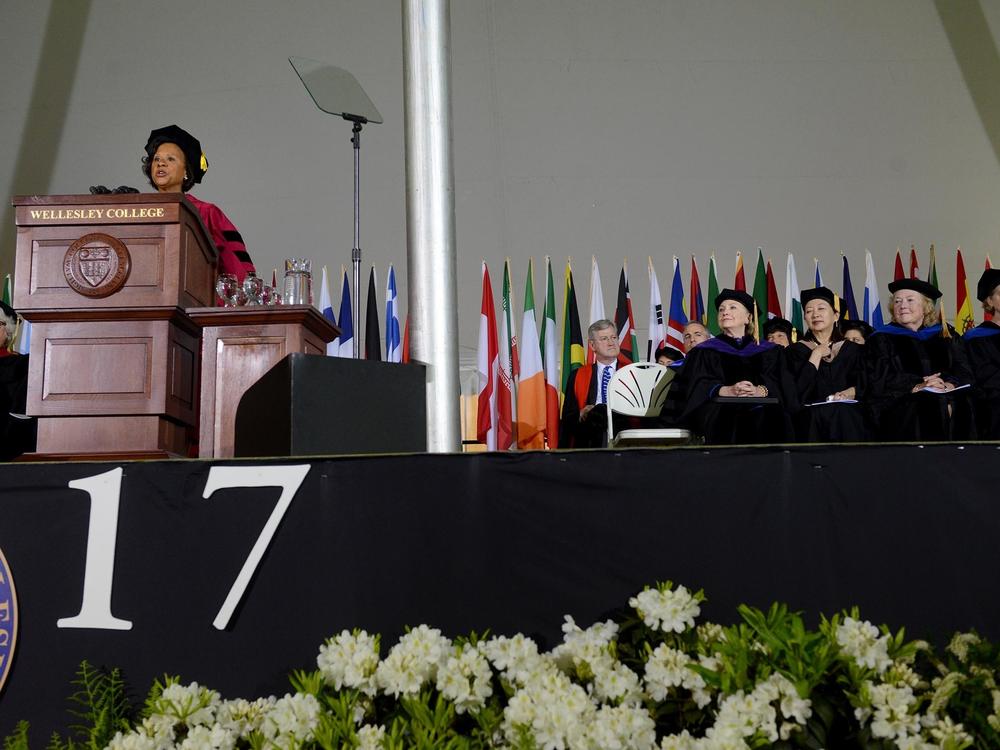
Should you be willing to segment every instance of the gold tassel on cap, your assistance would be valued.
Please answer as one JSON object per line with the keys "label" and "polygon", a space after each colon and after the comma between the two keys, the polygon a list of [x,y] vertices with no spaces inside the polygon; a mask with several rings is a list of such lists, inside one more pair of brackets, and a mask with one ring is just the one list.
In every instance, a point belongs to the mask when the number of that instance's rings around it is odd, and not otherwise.
{"label": "gold tassel on cap", "polygon": [[760,344],[760,333],[758,309],[756,299],[754,299],[753,316],[753,335],[755,343]]}
{"label": "gold tassel on cap", "polygon": [[200,157],[200,167],[202,172],[207,172],[209,165],[206,157],[203,152]]}

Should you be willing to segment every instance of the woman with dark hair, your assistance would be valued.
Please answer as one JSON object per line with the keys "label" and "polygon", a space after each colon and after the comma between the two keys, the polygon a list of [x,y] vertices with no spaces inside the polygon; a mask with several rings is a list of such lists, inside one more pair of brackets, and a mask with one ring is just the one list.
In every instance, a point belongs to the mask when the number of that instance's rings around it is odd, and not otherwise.
{"label": "woman with dark hair", "polygon": [[860,345],[864,345],[867,339],[875,330],[872,326],[862,320],[848,319],[841,319],[837,325],[844,339]]}
{"label": "woman with dark hair", "polygon": [[784,388],[780,347],[768,342],[757,342],[753,335],[753,298],[744,291],[725,289],[714,300],[722,333],[698,345],[688,352],[670,397],[671,412],[676,419],[711,444],[767,443],[784,442],[789,436],[787,418],[781,405],[781,393]]}
{"label": "woman with dark hair", "polygon": [[981,277],[977,286],[977,297],[983,306],[984,312],[990,314],[994,319],[985,321],[965,334],[964,339],[971,369],[975,380],[972,395],[979,438],[990,440],[1000,440],[1000,334],[1000,326],[994,321],[1000,313],[1000,269],[987,269]]}
{"label": "woman with dark hair", "polygon": [[960,440],[976,437],[968,388],[972,381],[963,341],[950,325],[940,323],[935,302],[942,293],[932,285],[919,279],[901,279],[890,283],[892,322],[874,332],[866,343],[865,398],[875,421],[878,437],[889,440]]}
{"label": "woman with dark hair", "polygon": [[838,326],[838,302],[835,293],[824,286],[801,292],[801,299],[807,331],[802,340],[786,349],[786,361],[794,381],[797,396],[793,419],[798,439],[811,442],[845,441],[851,442],[868,440],[869,436],[862,407],[857,402],[860,396],[863,348],[843,337]]}
{"label": "woman with dark hair", "polygon": [[174,124],[151,131],[145,147],[146,156],[142,157],[142,170],[152,186],[159,192],[182,192],[190,203],[195,207],[219,252],[218,263],[218,273],[232,273],[241,283],[247,273],[255,270],[240,233],[224,213],[216,205],[199,200],[187,192],[195,184],[200,183],[208,168],[208,164],[199,141],[186,131]]}

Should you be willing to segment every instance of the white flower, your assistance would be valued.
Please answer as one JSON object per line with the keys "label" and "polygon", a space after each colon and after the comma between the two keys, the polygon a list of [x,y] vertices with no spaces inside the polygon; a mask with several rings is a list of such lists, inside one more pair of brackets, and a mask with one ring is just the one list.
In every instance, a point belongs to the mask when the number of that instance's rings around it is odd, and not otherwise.
{"label": "white flower", "polygon": [[925,742],[920,736],[912,736],[899,740],[895,743],[898,750],[939,750],[940,746],[930,743]]}
{"label": "white flower", "polygon": [[683,686],[690,676],[698,676],[688,668],[691,660],[686,654],[665,644],[661,644],[650,654],[645,667],[645,681],[647,692],[656,701],[664,701],[669,693],[671,688]]}
{"label": "white flower", "polygon": [[235,746],[236,738],[216,723],[212,728],[203,725],[197,726],[191,729],[186,737],[178,747],[181,750],[232,750]]}
{"label": "white flower", "polygon": [[912,689],[908,686],[898,687],[883,683],[877,685],[867,682],[872,712],[870,725],[873,737],[889,739],[902,740],[911,735],[919,733],[920,727],[919,717],[909,712],[915,704],[915,698]]}
{"label": "white flower", "polygon": [[418,694],[424,685],[436,679],[438,669],[450,654],[451,648],[451,641],[441,635],[440,630],[429,628],[425,625],[421,625],[404,635],[390,651],[386,659],[378,665],[375,676],[378,686],[386,692],[394,696]]}
{"label": "white flower", "polygon": [[379,637],[370,635],[364,630],[358,631],[356,635],[345,630],[321,646],[317,660],[317,664],[325,680],[338,690],[342,688],[357,689],[370,696],[374,695],[376,691],[374,675],[379,662]]}
{"label": "white flower", "polygon": [[607,663],[602,661],[596,665],[592,686],[593,696],[597,701],[608,701],[622,705],[637,706],[642,703],[643,697],[638,675],[622,663],[609,659]]}
{"label": "white flower", "polygon": [[888,653],[888,636],[879,636],[879,630],[868,621],[859,621],[847,616],[837,628],[836,635],[836,640],[843,653],[852,658],[858,666],[876,670],[877,674],[882,674],[892,663]]}
{"label": "white flower", "polygon": [[261,728],[263,735],[280,747],[290,747],[312,739],[319,720],[320,704],[313,695],[297,693],[293,695],[286,695],[270,706]]}
{"label": "white flower", "polygon": [[118,732],[112,739],[106,750],[160,750],[160,748],[171,746],[170,744],[166,745],[161,745],[153,738],[141,732],[132,732],[125,734]]}
{"label": "white flower", "polygon": [[964,731],[964,727],[961,723],[955,724],[950,717],[946,716],[937,720],[936,725],[931,728],[931,736],[936,740],[939,745],[945,746],[947,742],[949,747],[968,747],[973,743],[973,739],[969,734]]}
{"label": "white flower", "polygon": [[691,736],[687,730],[683,730],[680,735],[673,735],[665,736],[661,739],[660,750],[698,750],[704,743]]}
{"label": "white flower", "polygon": [[539,671],[527,684],[512,695],[504,712],[502,731],[508,742],[515,744],[523,731],[527,732],[538,747],[562,750],[581,747],[584,729],[595,712],[594,706],[581,686],[572,683],[566,675],[554,668]]}
{"label": "white flower", "polygon": [[811,700],[801,698],[795,685],[785,676],[775,672],[758,688],[762,688],[772,701],[778,700],[781,714],[786,719],[791,719],[800,725],[804,725],[812,715]]}
{"label": "white flower", "polygon": [[583,739],[584,745],[595,750],[650,750],[655,747],[656,738],[655,723],[646,710],[642,708],[625,706],[601,706],[585,731]]}
{"label": "white flower", "polygon": [[361,726],[357,731],[359,743],[358,750],[382,750],[384,747],[385,731],[385,727],[381,725],[376,726],[370,725]]}
{"label": "white flower", "polygon": [[646,589],[636,596],[629,599],[629,605],[635,609],[648,627],[664,631],[681,633],[694,626],[695,619],[700,613],[699,603],[684,586],[678,586],[676,590]]}
{"label": "white flower", "polygon": [[707,646],[726,641],[726,636],[724,626],[714,623],[707,622],[698,625],[696,628],[696,633],[700,643]]}
{"label": "white flower", "polygon": [[944,677],[934,681],[934,690],[932,699],[927,712],[937,714],[945,709],[951,697],[965,679],[965,675],[958,672],[949,672]]}
{"label": "white flower", "polygon": [[251,702],[243,699],[224,701],[218,708],[216,719],[220,726],[244,740],[251,732],[260,730],[269,711],[277,700],[273,697],[261,698]]}
{"label": "white flower", "polygon": [[499,636],[495,637],[486,642],[483,647],[484,652],[497,670],[512,684],[523,685],[540,667],[541,657],[536,643],[520,633],[510,638]]}
{"label": "white flower", "polygon": [[153,702],[153,712],[175,722],[184,723],[189,727],[213,724],[215,719],[215,712],[221,701],[219,693],[201,686],[195,681],[188,685],[172,684],[164,688],[160,696]]}
{"label": "white flower", "polygon": [[976,634],[971,633],[956,633],[951,640],[946,649],[954,654],[959,661],[964,664],[967,660],[969,647],[980,644],[981,640]]}
{"label": "white flower", "polygon": [[584,631],[576,625],[572,617],[567,615],[562,628],[564,634],[563,643],[552,650],[550,656],[562,669],[585,682],[591,681],[600,669],[611,669],[613,660],[610,646],[617,634],[618,626],[610,620],[603,623],[595,623]]}
{"label": "white flower", "polygon": [[479,647],[466,643],[455,651],[437,671],[437,688],[443,696],[455,703],[456,712],[460,714],[482,708],[485,704],[486,699],[492,695],[492,671],[486,658]]}

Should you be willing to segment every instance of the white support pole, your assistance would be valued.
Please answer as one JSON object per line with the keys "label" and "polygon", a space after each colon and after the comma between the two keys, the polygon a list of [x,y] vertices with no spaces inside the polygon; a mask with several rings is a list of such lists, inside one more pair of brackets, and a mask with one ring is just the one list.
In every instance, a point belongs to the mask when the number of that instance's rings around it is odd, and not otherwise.
{"label": "white support pole", "polygon": [[454,191],[451,122],[450,0],[401,0],[403,33],[408,305],[411,326],[410,337],[411,358],[427,366],[427,443],[429,452],[449,452],[461,449]]}

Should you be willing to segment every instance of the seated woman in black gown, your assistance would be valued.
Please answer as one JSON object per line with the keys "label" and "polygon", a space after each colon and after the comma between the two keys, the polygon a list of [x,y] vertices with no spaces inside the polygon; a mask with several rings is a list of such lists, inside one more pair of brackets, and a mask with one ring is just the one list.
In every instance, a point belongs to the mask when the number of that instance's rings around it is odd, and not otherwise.
{"label": "seated woman in black gown", "polygon": [[837,304],[834,292],[824,286],[801,292],[805,323],[809,329],[803,339],[786,349],[786,361],[793,379],[798,408],[794,410],[793,422],[798,440],[813,442],[846,441],[863,441],[869,438],[863,407],[856,401],[860,399],[863,347],[846,339],[839,330]]}
{"label": "seated woman in black gown", "polygon": [[781,348],[768,342],[758,343],[750,333],[753,329],[752,319],[753,299],[744,291],[725,289],[714,299],[722,334],[699,344],[688,353],[675,385],[676,397],[672,405],[678,421],[703,437],[708,444],[772,443],[786,441],[789,436],[787,417],[780,403],[783,386]]}
{"label": "seated woman in black gown", "polygon": [[988,269],[983,274],[977,286],[977,298],[982,302],[984,311],[994,316],[994,320],[988,320],[966,333],[964,338],[970,366],[975,381],[972,390],[978,438],[989,440],[1000,440],[1000,334],[1000,326],[996,322],[996,316],[1000,315],[1000,269]]}
{"label": "seated woman in black gown", "polygon": [[950,326],[942,327],[934,301],[942,295],[933,285],[918,279],[901,279],[890,283],[892,322],[874,332],[866,343],[865,398],[875,422],[878,437],[887,440],[961,440],[976,437],[968,389],[956,390],[971,384],[972,376],[966,356],[964,342]]}

